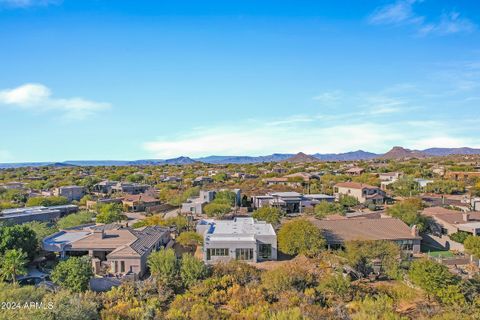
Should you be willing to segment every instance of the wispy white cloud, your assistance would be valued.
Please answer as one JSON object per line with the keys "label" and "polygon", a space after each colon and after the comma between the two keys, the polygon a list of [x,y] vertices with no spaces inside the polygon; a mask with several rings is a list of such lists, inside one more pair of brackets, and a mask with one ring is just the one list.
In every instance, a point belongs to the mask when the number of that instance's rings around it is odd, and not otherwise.
{"label": "wispy white cloud", "polygon": [[455,12],[446,13],[442,14],[439,22],[435,23],[429,23],[422,26],[420,28],[418,31],[419,35],[424,36],[430,34],[447,35],[451,34],[467,32],[471,32],[475,30],[476,26],[473,22],[466,18],[460,16],[460,13],[453,11]]}
{"label": "wispy white cloud", "polygon": [[57,5],[63,2],[61,1],[63,0],[0,0],[0,7],[17,8],[23,8],[36,7],[53,5]]}
{"label": "wispy white cloud", "polygon": [[372,14],[367,19],[370,24],[375,25],[384,25],[403,26],[408,25],[414,27],[418,36],[437,35],[449,35],[459,33],[468,33],[474,31],[478,26],[467,18],[463,17],[458,11],[444,12],[437,21],[428,21],[426,17],[416,13],[413,6],[424,1],[418,0],[397,0],[399,1],[376,8]]}
{"label": "wispy white cloud", "polygon": [[321,103],[330,104],[338,101],[342,99],[343,95],[341,90],[334,90],[332,91],[327,91],[320,94],[312,98],[314,100],[316,100],[320,102]]}
{"label": "wispy white cloud", "polygon": [[337,153],[361,149],[380,153],[388,150],[394,145],[402,145],[406,147],[423,149],[431,147],[443,147],[480,146],[480,140],[470,133],[455,131],[448,122],[440,121],[421,122],[395,121],[358,121],[354,118],[333,124],[312,116],[312,120],[309,124],[301,123],[292,123],[281,125],[269,126],[267,121],[249,121],[198,129],[192,132],[175,136],[163,136],[144,143],[143,148],[157,158],[169,158],[184,155],[195,157],[214,155],[263,155],[277,152],[282,153],[295,153],[301,151],[308,153]]}
{"label": "wispy white cloud", "polygon": [[9,106],[21,109],[39,112],[46,111],[53,111],[60,112],[65,118],[72,119],[81,120],[96,113],[96,112],[111,108],[110,103],[101,102],[97,102],[78,97],[68,98],[54,98],[50,89],[42,84],[32,83],[28,83],[15,88],[2,90],[0,92],[0,105]]}
{"label": "wispy white cloud", "polygon": [[411,0],[398,0],[400,1],[383,6],[379,7],[368,17],[368,21],[372,24],[378,25],[385,24],[393,24],[397,25],[406,24],[420,24],[424,22],[424,17],[418,15],[414,12],[413,8],[413,4],[419,1]]}
{"label": "wispy white cloud", "polygon": [[226,127],[222,126],[210,128],[175,137],[163,137],[144,143],[143,148],[159,159],[185,155],[197,157],[215,154],[224,155],[266,154],[275,152],[292,153],[301,151],[309,153],[324,152],[340,152],[346,150],[355,150],[362,148],[373,150],[385,147],[400,137],[383,125],[367,123],[350,125],[320,126],[315,125],[311,126],[298,125],[272,126],[264,125],[260,122],[239,123]]}

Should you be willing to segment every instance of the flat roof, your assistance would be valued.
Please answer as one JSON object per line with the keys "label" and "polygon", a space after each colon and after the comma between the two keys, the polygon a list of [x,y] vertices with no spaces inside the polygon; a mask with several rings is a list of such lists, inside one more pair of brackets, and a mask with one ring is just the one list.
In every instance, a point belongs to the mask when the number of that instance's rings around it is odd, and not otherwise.
{"label": "flat roof", "polygon": [[64,244],[69,244],[75,241],[79,240],[88,235],[91,234],[91,231],[85,231],[71,232],[61,231],[49,237],[48,237],[43,240],[44,243],[49,245]]}
{"label": "flat roof", "polygon": [[257,221],[250,217],[245,218],[237,217],[232,220],[215,220],[210,222],[210,226],[207,231],[207,235],[211,237],[220,237],[224,238],[230,236],[238,237],[239,236],[269,235],[276,235],[272,225],[263,221]]}

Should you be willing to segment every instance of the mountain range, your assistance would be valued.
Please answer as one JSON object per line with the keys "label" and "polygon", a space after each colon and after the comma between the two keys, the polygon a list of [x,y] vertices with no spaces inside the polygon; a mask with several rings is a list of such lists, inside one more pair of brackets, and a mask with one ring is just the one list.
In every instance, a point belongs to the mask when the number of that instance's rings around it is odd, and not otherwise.
{"label": "mountain range", "polygon": [[397,146],[384,154],[378,154],[360,150],[350,152],[334,154],[323,154],[317,153],[310,155],[301,152],[297,154],[283,154],[277,153],[264,156],[217,156],[217,155],[193,159],[185,156],[169,159],[149,159],[129,161],[113,160],[75,160],[60,162],[40,162],[18,163],[0,163],[0,168],[36,167],[43,166],[65,167],[72,166],[117,166],[140,165],[144,166],[151,165],[185,165],[197,163],[222,164],[240,164],[270,162],[291,162],[295,163],[304,162],[327,161],[345,161],[368,160],[377,158],[383,159],[421,158],[454,155],[467,155],[480,154],[480,149],[470,148],[466,147],[460,148],[431,148],[423,150],[412,150]]}

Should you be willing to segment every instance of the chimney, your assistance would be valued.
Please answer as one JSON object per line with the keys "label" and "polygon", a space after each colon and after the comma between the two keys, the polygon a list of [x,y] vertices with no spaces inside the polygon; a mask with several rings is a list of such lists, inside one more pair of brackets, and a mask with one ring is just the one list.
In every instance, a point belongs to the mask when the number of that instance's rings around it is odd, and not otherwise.
{"label": "chimney", "polygon": [[464,212],[463,214],[462,212],[462,217],[464,222],[468,222],[470,219],[470,214],[466,212]]}
{"label": "chimney", "polygon": [[417,226],[415,225],[414,224],[411,228],[411,232],[412,236],[418,237],[419,236],[419,232]]}
{"label": "chimney", "polygon": [[102,229],[95,229],[93,233],[94,234],[94,238],[101,239],[105,238],[104,237],[104,230]]}

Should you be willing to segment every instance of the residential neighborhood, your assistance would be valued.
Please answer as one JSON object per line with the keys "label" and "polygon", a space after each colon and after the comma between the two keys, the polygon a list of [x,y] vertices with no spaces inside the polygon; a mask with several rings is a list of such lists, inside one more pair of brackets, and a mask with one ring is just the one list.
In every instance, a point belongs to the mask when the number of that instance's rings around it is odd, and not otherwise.
{"label": "residential neighborhood", "polygon": [[[428,263],[440,268],[459,281],[468,282],[479,276],[480,260],[478,242],[480,238],[479,181],[475,178],[460,181],[447,173],[460,160],[466,171],[480,162],[480,155],[453,155],[444,157],[431,157],[420,160],[403,158],[350,161],[270,162],[229,165],[202,163],[174,165],[112,166],[77,166],[58,169],[50,166],[0,169],[1,234],[15,233],[23,240],[8,242],[3,248],[5,254],[11,250],[26,252],[25,271],[16,272],[13,280],[20,284],[35,283],[38,288],[46,287],[61,290],[62,286],[80,285],[82,289],[103,295],[126,286],[134,286],[163,278],[167,261],[180,268],[188,261],[196,284],[207,279],[209,274],[238,262],[267,274],[300,267],[306,261],[324,263],[335,257],[342,260],[334,272],[354,286],[367,281],[396,283],[387,270],[392,267],[407,280],[413,266]],[[77,266],[70,270],[72,275],[83,270],[76,280],[68,280],[58,275],[64,264],[74,262]],[[352,253],[365,255],[362,263],[348,260]],[[433,171],[439,164],[445,168],[445,175]],[[245,179],[237,172],[250,172],[254,178]],[[361,168],[356,175],[343,168]],[[105,176],[115,176],[119,181],[105,180]],[[44,180],[30,179],[38,175],[44,176]],[[273,179],[287,183],[272,183]]]}

